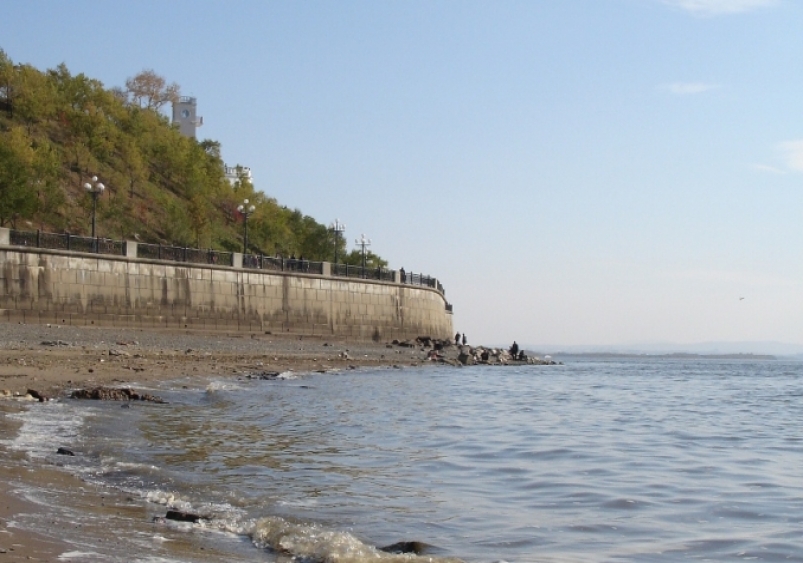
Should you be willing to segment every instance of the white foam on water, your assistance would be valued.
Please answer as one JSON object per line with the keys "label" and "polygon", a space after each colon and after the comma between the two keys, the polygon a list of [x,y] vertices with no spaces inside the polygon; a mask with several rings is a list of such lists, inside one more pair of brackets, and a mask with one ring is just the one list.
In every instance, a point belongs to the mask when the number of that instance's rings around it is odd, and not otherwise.
{"label": "white foam on water", "polygon": [[305,508],[312,508],[319,504],[319,500],[316,498],[310,498],[306,499],[280,500],[276,503],[280,506],[288,507]]}
{"label": "white foam on water", "polygon": [[298,377],[294,372],[290,371],[280,372],[276,377],[276,379],[283,380],[288,380],[297,379]]}
{"label": "white foam on water", "polygon": [[145,469],[150,470],[158,470],[159,468],[152,464],[147,464],[131,462],[125,462],[113,459],[104,459],[102,469],[105,471],[109,471],[115,469],[126,470],[124,469],[139,470]]}
{"label": "white foam on water", "polygon": [[312,562],[331,563],[364,563],[370,561],[378,561],[384,563],[454,563],[462,561],[454,558],[423,556],[412,554],[395,554],[384,552],[373,546],[366,544],[348,532],[326,529],[316,524],[290,522],[280,517],[272,516],[258,519],[251,524],[250,536],[255,545],[263,549],[269,548],[277,552],[286,554],[296,559]]}
{"label": "white foam on water", "polygon": [[191,511],[192,506],[191,503],[182,499],[174,493],[158,490],[144,492],[144,498],[149,502],[166,506],[167,507],[187,512]]}
{"label": "white foam on water", "polygon": [[210,394],[221,391],[229,391],[238,390],[243,388],[242,386],[232,382],[228,381],[211,381],[207,386],[205,390],[207,394]]}
{"label": "white foam on water", "polygon": [[13,450],[26,452],[30,457],[41,458],[55,453],[59,447],[68,447],[79,438],[79,433],[87,415],[83,411],[72,408],[66,403],[59,401],[50,401],[45,403],[37,403],[26,410],[8,415],[12,419],[19,420],[22,424],[14,439],[0,441],[4,445]]}
{"label": "white foam on water", "polygon": [[[189,528],[204,528],[213,530],[230,532],[243,535],[241,532],[237,531],[240,527],[239,523],[242,519],[245,512],[227,503],[214,503],[210,502],[195,504],[182,498],[175,493],[158,490],[153,490],[142,493],[143,498],[149,502],[165,506],[166,508],[198,515],[203,519],[198,522],[190,524]],[[165,521],[170,525],[186,523],[171,521]],[[183,529],[188,526],[179,526]]]}

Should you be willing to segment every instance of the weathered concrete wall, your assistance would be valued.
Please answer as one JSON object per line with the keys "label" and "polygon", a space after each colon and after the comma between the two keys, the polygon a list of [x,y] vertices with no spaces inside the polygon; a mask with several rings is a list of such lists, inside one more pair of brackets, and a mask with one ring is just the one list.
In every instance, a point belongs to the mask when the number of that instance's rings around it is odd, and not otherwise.
{"label": "weathered concrete wall", "polygon": [[357,340],[378,340],[405,339],[424,335],[449,339],[452,334],[452,318],[443,296],[433,289],[399,284],[293,273],[252,271],[226,267],[198,265],[40,249],[24,249],[0,245],[0,320],[38,323],[244,331],[336,336]]}

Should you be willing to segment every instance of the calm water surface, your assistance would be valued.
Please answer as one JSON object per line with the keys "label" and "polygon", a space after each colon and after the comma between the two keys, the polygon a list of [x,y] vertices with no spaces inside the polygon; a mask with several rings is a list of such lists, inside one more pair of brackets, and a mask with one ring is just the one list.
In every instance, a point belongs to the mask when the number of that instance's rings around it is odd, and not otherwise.
{"label": "calm water surface", "polygon": [[253,556],[271,562],[280,554],[301,561],[375,559],[373,547],[414,539],[433,546],[427,556],[460,558],[469,562],[752,560],[803,561],[803,435],[799,425],[803,404],[803,363],[729,361],[579,361],[552,367],[389,369],[311,375],[284,381],[216,381],[205,391],[159,390],[171,405],[67,404],[59,417],[84,412],[80,430],[72,440],[86,451],[83,470],[96,479],[160,502],[210,515],[209,528],[243,538]]}

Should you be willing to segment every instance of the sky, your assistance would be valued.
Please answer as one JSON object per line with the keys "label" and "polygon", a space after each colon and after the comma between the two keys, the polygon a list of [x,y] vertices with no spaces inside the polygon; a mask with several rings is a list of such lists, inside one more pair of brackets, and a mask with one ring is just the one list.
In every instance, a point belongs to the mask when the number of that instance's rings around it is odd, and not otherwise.
{"label": "sky", "polygon": [[361,233],[391,266],[438,277],[454,307],[454,325],[471,343],[558,346],[778,342],[803,346],[803,2],[792,0],[621,0],[239,1],[139,0],[135,2],[10,0],[0,21],[0,47],[15,61],[46,69],[64,62],[74,74],[83,73],[113,88],[144,69],[152,69],[196,98],[204,123],[197,136],[220,141],[225,162],[251,167],[257,189],[327,225],[336,218],[345,224],[350,250]]}

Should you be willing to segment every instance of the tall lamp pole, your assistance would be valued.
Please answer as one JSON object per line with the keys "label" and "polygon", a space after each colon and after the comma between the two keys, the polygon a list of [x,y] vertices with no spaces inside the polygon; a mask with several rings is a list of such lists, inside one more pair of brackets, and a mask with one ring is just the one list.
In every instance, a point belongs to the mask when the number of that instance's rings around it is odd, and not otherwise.
{"label": "tall lamp pole", "polygon": [[336,218],[334,222],[329,225],[330,230],[335,234],[334,253],[334,263],[337,264],[338,262],[338,250],[339,242],[340,238],[345,231],[346,225],[342,223]]}
{"label": "tall lamp pole", "polygon": [[83,187],[92,196],[93,200],[92,230],[92,238],[96,238],[96,222],[97,200],[100,195],[104,192],[105,188],[104,184],[98,181],[98,176],[93,176],[90,184],[89,182],[85,183]]}
{"label": "tall lamp pole", "polygon": [[362,271],[363,277],[365,277],[366,257],[366,248],[371,245],[371,240],[367,238],[362,233],[360,239],[356,239],[355,242],[357,245],[361,247],[362,255]]}
{"label": "tall lamp pole", "polygon": [[249,205],[249,199],[244,199],[242,204],[237,207],[237,209],[244,217],[244,235],[243,250],[243,254],[247,254],[248,234],[248,228],[247,228],[249,216],[255,211],[255,205]]}

